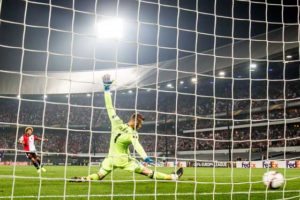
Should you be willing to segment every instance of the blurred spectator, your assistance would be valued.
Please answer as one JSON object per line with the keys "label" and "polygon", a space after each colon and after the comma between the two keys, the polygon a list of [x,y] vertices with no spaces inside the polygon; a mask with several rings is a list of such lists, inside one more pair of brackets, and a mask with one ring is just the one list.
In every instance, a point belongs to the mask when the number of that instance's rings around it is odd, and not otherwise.
{"label": "blurred spectator", "polygon": [[[147,152],[153,152],[158,151],[165,152],[205,150],[236,148],[249,148],[266,149],[270,147],[300,146],[300,123],[264,126],[256,126],[231,130],[213,130],[213,128],[254,123],[299,118],[300,110],[300,93],[296,84],[287,83],[285,93],[286,100],[283,99],[284,94],[273,89],[269,91],[263,90],[256,95],[253,91],[250,100],[249,91],[241,90],[232,98],[227,94],[219,93],[215,96],[203,95],[194,95],[205,91],[206,84],[198,84],[197,92],[193,89],[189,90],[179,87],[195,88],[195,84],[190,81],[185,81],[184,85],[178,85],[178,90],[182,93],[176,93],[174,89],[160,87],[159,91],[153,90],[138,90],[138,97],[135,90],[129,91],[118,91],[112,95],[116,98],[115,105],[118,115],[126,122],[131,114],[136,111],[142,113],[146,119],[145,123],[140,132],[140,141]],[[106,153],[109,147],[110,137],[110,123],[104,106],[102,93],[96,93],[92,96],[84,94],[71,95],[70,104],[64,103],[52,102],[50,98],[46,101],[5,98],[0,99],[0,122],[8,125],[2,127],[0,133],[0,149],[17,149],[16,138],[22,134],[23,129],[17,132],[13,127],[17,124],[26,126],[28,125],[40,127],[45,127],[35,129],[36,134],[44,135],[49,139],[49,143],[43,143],[42,151],[46,152],[75,154],[80,153]],[[208,129],[204,131],[198,131],[194,133],[183,133],[185,130]],[[57,95],[56,99],[66,99],[66,95]],[[263,99],[268,91],[270,99]]]}

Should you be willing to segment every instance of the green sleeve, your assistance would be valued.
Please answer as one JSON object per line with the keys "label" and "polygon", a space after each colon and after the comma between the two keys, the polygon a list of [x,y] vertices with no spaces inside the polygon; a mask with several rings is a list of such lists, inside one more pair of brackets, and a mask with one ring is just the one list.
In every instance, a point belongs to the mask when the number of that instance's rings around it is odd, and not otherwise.
{"label": "green sleeve", "polygon": [[110,92],[104,92],[105,104],[109,118],[112,124],[113,123],[117,123],[116,122],[120,123],[124,123],[123,122],[117,115],[112,103],[112,100]]}
{"label": "green sleeve", "polygon": [[143,148],[138,139],[138,136],[134,135],[133,135],[131,140],[132,142],[132,144],[137,153],[144,159],[148,156],[147,155]]}

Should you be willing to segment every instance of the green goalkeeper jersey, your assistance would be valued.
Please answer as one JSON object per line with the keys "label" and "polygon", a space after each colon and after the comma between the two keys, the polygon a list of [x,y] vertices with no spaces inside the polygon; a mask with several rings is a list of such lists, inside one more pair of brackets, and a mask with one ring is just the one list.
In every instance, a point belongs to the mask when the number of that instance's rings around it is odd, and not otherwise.
{"label": "green goalkeeper jersey", "polygon": [[125,123],[117,116],[114,108],[112,102],[112,100],[110,92],[106,92],[104,93],[105,99],[105,103],[109,118],[111,122],[111,135],[109,152],[108,157],[114,158],[115,162],[116,165],[127,162],[131,157],[129,147],[130,144],[132,144],[137,153],[144,159],[148,156],[147,155],[139,142],[138,137],[139,139],[137,131],[132,128]]}

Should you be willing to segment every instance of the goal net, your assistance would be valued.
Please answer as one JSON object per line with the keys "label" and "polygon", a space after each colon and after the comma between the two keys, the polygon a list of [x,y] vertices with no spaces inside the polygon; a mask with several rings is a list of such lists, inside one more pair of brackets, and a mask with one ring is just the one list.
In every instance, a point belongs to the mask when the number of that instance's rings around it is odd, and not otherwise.
{"label": "goal net", "polygon": [[[300,199],[300,170],[300,100],[299,33],[300,7],[299,0],[94,0],[0,0],[0,187],[0,199],[202,199]],[[155,165],[147,165],[134,149],[130,149],[132,155],[139,162],[155,171],[171,173],[183,166],[184,174],[178,181],[162,181],[117,169],[99,182],[69,183],[71,177],[98,173],[99,165],[108,154],[111,126],[105,106],[102,79],[103,74],[110,74],[115,81],[111,93],[118,116],[126,123],[133,113],[141,113],[146,119],[139,133],[139,141],[149,156],[155,161]],[[25,127],[33,127],[33,134],[50,141],[36,142],[37,153],[48,172],[37,173],[25,155],[22,145],[18,144],[18,140],[24,133]],[[283,174],[286,182],[277,190],[271,190],[264,186],[262,179],[264,173],[273,170]]]}

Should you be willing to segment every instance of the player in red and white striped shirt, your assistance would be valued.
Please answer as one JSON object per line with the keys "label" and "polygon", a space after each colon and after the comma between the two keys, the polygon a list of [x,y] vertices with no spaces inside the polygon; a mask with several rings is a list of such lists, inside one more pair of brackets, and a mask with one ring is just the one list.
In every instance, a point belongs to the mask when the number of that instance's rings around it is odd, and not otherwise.
{"label": "player in red and white striped shirt", "polygon": [[39,156],[36,153],[36,148],[34,143],[36,140],[41,141],[48,141],[48,139],[39,138],[38,136],[32,134],[33,132],[33,128],[31,127],[26,127],[25,129],[25,133],[20,137],[18,142],[21,144],[23,144],[23,150],[25,151],[26,155],[26,156],[33,164],[36,168],[38,173],[42,172],[40,171],[46,172],[46,169],[41,165],[41,161]]}

